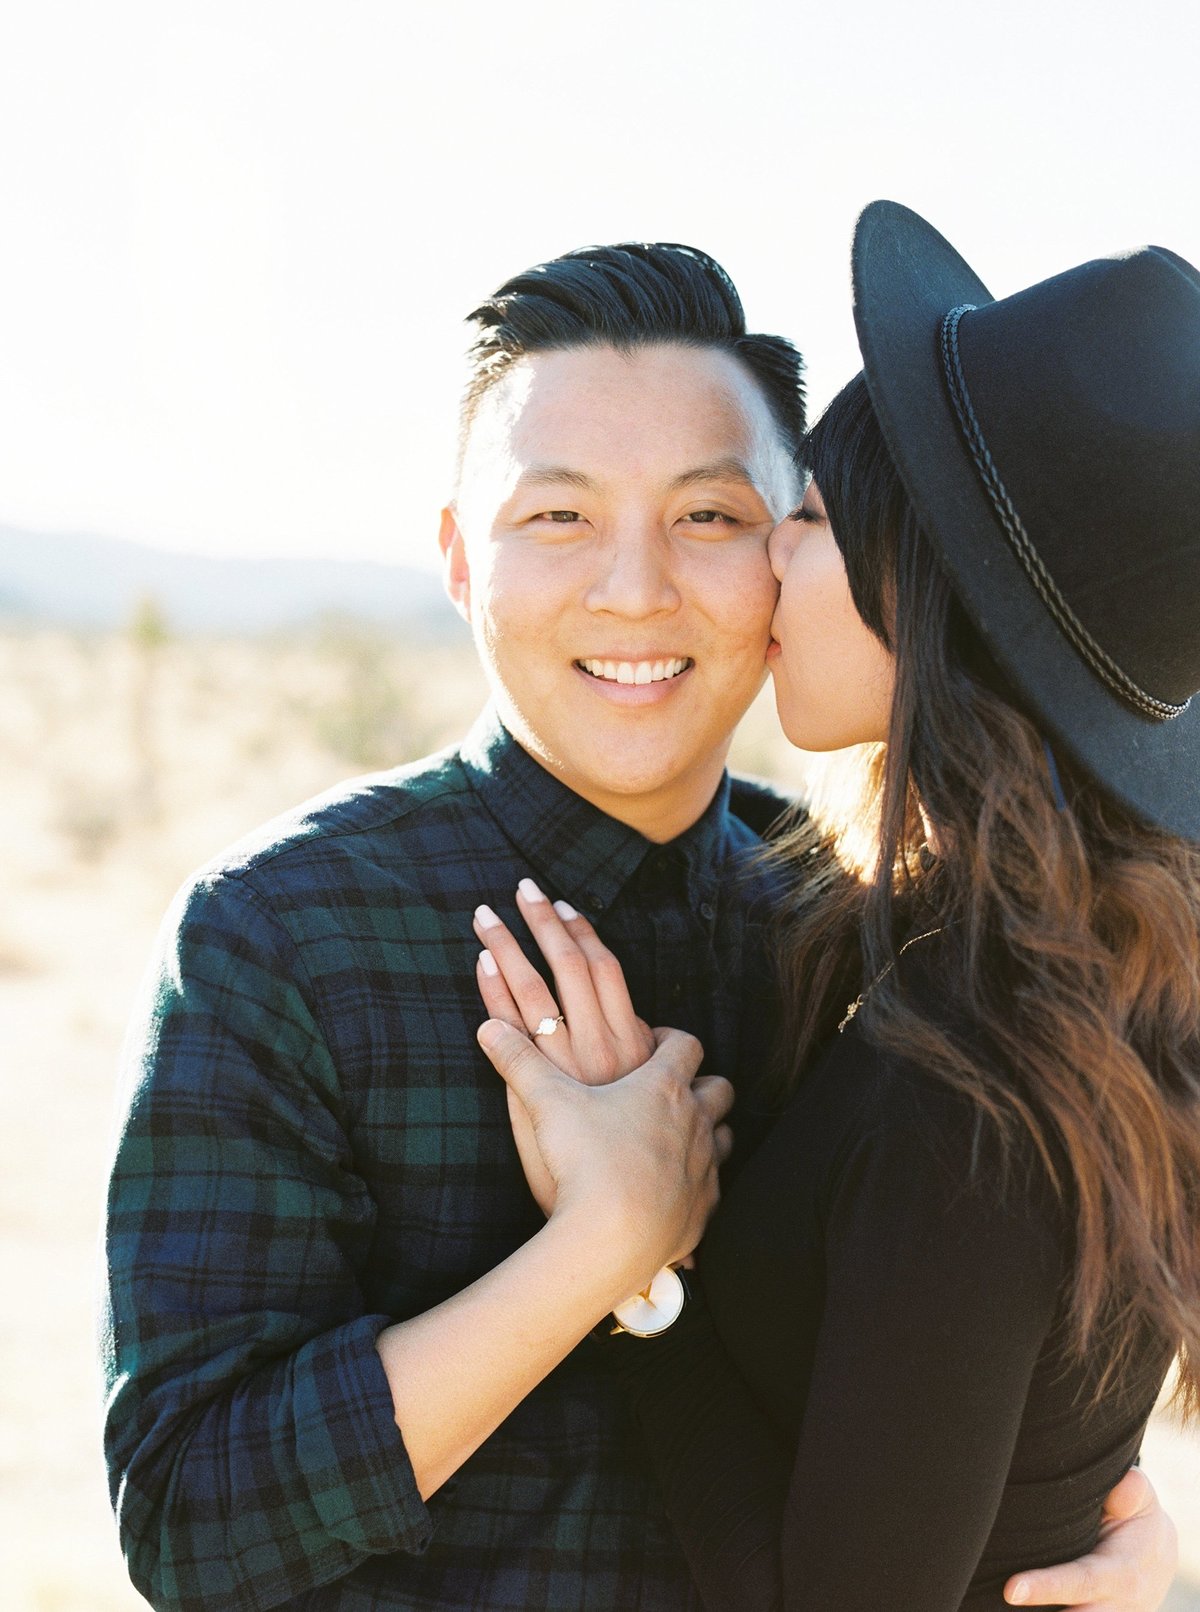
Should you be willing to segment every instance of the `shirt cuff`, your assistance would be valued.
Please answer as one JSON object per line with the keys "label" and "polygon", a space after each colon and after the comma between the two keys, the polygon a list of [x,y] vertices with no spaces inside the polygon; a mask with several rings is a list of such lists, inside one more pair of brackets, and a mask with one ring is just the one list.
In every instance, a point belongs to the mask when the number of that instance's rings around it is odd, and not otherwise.
{"label": "shirt cuff", "polygon": [[394,1322],[392,1317],[371,1314],[313,1340],[295,1358],[294,1414],[297,1456],[317,1514],[328,1533],[357,1552],[423,1552],[432,1537],[432,1521],[420,1494],[395,1416],[392,1394],[375,1344],[379,1333]]}

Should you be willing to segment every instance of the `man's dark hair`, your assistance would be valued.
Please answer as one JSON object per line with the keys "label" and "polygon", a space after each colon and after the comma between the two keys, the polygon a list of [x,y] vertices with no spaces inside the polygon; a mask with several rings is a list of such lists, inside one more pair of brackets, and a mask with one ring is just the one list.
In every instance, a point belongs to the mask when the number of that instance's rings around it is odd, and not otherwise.
{"label": "man's dark hair", "polygon": [[741,300],[731,278],[713,258],[695,248],[672,243],[628,242],[577,249],[511,278],[468,316],[479,331],[468,352],[469,376],[460,413],[459,465],[482,398],[520,358],[533,353],[608,345],[621,350],[662,343],[721,350],[736,356],[759,384],[787,449],[796,451],[806,424],[801,355],[791,342],[778,336],[748,334]]}

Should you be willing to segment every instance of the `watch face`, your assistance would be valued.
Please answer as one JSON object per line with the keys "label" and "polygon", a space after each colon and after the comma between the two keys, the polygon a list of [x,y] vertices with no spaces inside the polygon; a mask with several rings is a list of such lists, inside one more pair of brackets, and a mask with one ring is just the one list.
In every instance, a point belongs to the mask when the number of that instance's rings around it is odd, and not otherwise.
{"label": "watch face", "polygon": [[615,1307],[613,1313],[619,1323],[627,1332],[640,1337],[653,1337],[669,1328],[682,1311],[685,1299],[685,1290],[681,1279],[676,1271],[670,1267],[665,1267],[656,1274],[648,1288],[641,1293]]}

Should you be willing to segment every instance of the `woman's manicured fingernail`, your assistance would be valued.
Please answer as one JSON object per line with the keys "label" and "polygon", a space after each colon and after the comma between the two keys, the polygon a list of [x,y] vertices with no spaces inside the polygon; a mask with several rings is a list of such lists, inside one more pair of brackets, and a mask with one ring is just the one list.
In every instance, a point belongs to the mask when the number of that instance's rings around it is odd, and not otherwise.
{"label": "woman's manicured fingernail", "polygon": [[1026,1580],[1018,1580],[1009,1592],[1007,1598],[1010,1604],[1020,1605],[1027,1602],[1030,1594],[1030,1586]]}
{"label": "woman's manicured fingernail", "polygon": [[529,902],[541,902],[546,899],[543,893],[535,883],[530,878],[524,878],[519,882],[518,891]]}
{"label": "woman's manicured fingernail", "polygon": [[575,909],[568,903],[562,900],[556,900],[553,904],[554,909],[560,918],[565,921],[571,921],[579,916]]}
{"label": "woman's manicured fingernail", "polygon": [[490,928],[499,924],[500,920],[493,910],[487,905],[480,905],[475,910],[475,918],[481,928]]}
{"label": "woman's manicured fingernail", "polygon": [[501,1038],[507,1028],[503,1021],[495,1020],[487,1020],[477,1030],[477,1042],[486,1050],[491,1049]]}
{"label": "woman's manicured fingernail", "polygon": [[491,952],[485,949],[479,953],[479,962],[484,974],[495,977],[498,973],[498,966]]}

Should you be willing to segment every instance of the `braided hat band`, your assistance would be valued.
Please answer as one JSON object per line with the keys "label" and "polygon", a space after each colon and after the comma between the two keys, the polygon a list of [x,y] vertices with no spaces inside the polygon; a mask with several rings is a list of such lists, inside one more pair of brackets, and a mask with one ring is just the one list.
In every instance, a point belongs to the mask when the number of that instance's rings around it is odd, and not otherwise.
{"label": "braided hat band", "polygon": [[958,326],[964,314],[975,311],[974,304],[963,304],[951,309],[942,320],[940,346],[946,383],[963,438],[967,444],[984,489],[1011,548],[1055,622],[1081,658],[1114,694],[1141,714],[1160,722],[1173,719],[1187,710],[1191,700],[1175,705],[1147,693],[1119,666],[1086,629],[1053,580],[1018,515],[989,450],[970,399],[958,347]]}

